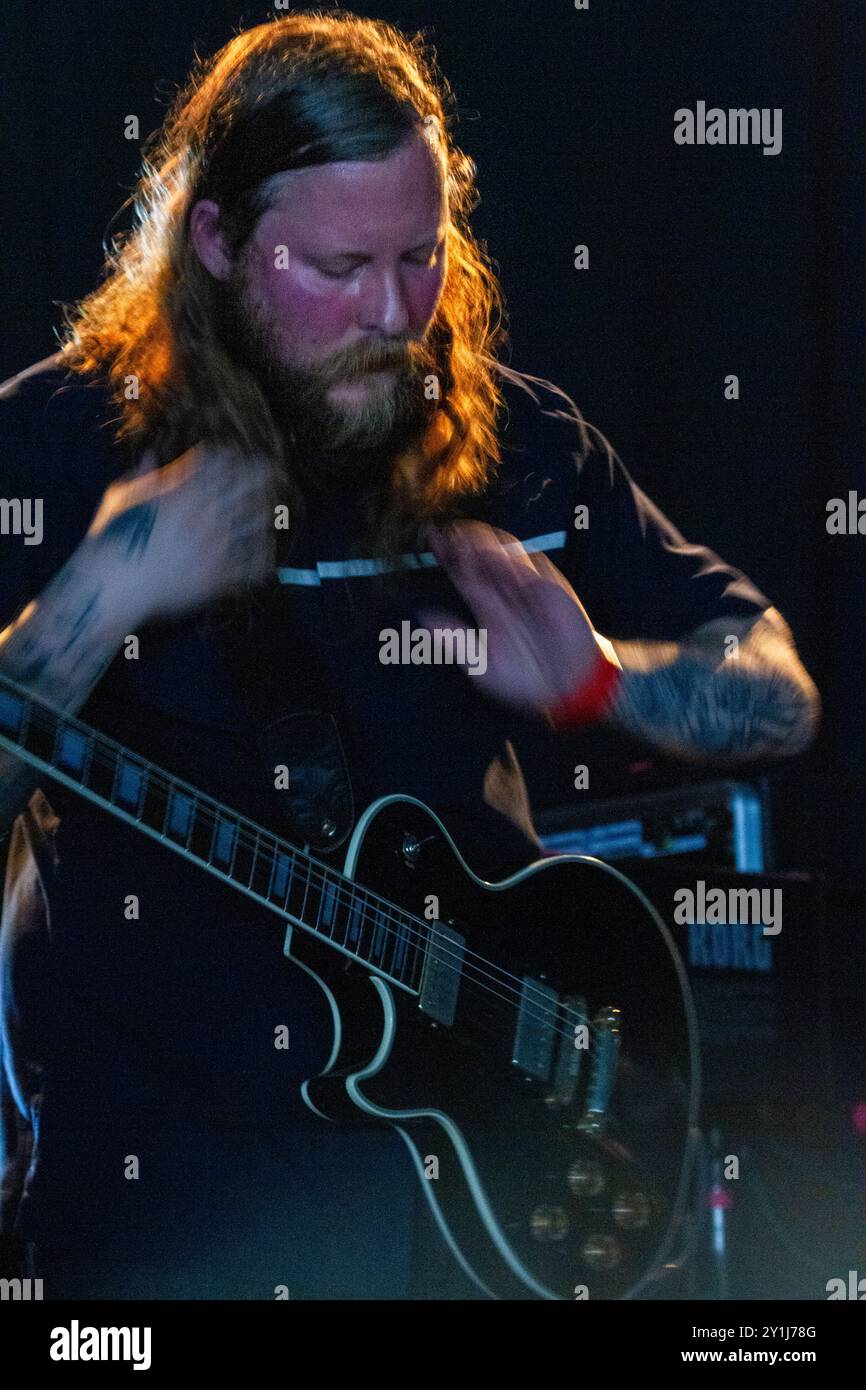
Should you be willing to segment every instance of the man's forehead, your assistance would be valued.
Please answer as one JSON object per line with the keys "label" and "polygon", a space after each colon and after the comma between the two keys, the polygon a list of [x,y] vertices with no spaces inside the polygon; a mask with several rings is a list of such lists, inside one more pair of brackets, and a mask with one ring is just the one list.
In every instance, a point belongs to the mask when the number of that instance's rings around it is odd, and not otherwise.
{"label": "man's forehead", "polygon": [[339,161],[275,173],[264,185],[271,211],[291,213],[307,208],[313,211],[318,208],[334,217],[344,215],[350,221],[355,214],[374,213],[383,206],[388,206],[389,216],[393,218],[396,212],[415,212],[432,217],[431,231],[438,212],[444,211],[441,173],[425,144],[413,141],[384,160]]}

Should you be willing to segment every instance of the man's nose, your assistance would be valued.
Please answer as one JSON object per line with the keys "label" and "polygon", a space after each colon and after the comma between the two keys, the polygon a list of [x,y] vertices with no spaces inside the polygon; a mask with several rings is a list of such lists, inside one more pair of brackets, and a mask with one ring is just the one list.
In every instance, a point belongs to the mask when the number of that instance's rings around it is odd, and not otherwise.
{"label": "man's nose", "polygon": [[406,293],[399,272],[394,270],[383,270],[370,276],[362,306],[362,327],[390,336],[404,334],[410,326],[410,315]]}

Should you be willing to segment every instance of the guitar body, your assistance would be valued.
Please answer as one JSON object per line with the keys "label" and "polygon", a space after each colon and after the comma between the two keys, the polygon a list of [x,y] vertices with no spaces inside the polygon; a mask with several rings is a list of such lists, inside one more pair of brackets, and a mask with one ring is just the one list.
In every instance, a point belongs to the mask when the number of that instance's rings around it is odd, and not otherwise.
{"label": "guitar body", "polygon": [[670,934],[648,900],[615,868],[578,855],[543,859],[497,883],[483,882],[465,863],[443,824],[423,803],[409,797],[386,796],[367,809],[352,834],[343,875],[64,712],[55,710],[0,674],[0,746],[290,922],[284,950],[322,989],[331,1009],[334,1042],[325,1069],[302,1086],[305,1103],[324,1119],[393,1125],[405,1143],[445,1249],[482,1295],[501,1298],[631,1298],[647,1290],[671,1256],[684,1219],[697,1131],[699,1057],[694,1009],[685,971]]}
{"label": "guitar body", "polygon": [[314,974],[331,998],[336,1023],[334,1053],[325,1071],[304,1084],[306,1104],[326,1119],[391,1123],[407,1145],[443,1241],[478,1290],[496,1298],[617,1298],[638,1296],[670,1253],[683,1219],[698,1102],[693,1011],[685,975],[670,936],[647,901],[623,875],[596,860],[571,855],[540,860],[500,883],[486,883],[471,872],[436,814],[413,798],[387,797],[373,804],[359,821],[349,847],[344,874],[419,918],[427,917],[439,940],[437,969],[428,962],[420,990],[409,991],[388,980],[388,937],[382,949],[383,975],[376,975],[295,930],[288,954]]}

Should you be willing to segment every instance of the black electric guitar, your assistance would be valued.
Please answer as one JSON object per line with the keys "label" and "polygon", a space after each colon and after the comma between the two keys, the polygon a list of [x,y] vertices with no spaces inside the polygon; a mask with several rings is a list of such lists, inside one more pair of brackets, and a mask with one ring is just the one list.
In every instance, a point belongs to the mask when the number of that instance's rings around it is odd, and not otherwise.
{"label": "black electric guitar", "polygon": [[418,799],[393,795],[376,801],[360,816],[341,873],[0,676],[0,746],[276,913],[287,925],[284,953],[315,978],[330,1004],[335,1033],[328,1065],[301,1088],[308,1107],[328,1120],[365,1119],[393,1125],[405,1143],[444,1243],[471,1282],[492,1298],[630,1298],[651,1290],[684,1227],[698,1114],[699,1066],[694,1010],[684,969],[668,930],[640,890],[615,868],[579,855],[544,858],[499,883],[484,882],[469,869],[439,818]]}

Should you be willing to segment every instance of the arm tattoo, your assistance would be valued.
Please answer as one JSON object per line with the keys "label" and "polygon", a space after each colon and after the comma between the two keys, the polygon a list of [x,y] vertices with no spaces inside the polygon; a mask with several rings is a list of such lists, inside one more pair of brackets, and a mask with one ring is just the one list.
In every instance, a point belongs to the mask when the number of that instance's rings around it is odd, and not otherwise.
{"label": "arm tattoo", "polygon": [[46,605],[42,623],[33,629],[23,625],[18,635],[14,625],[0,636],[3,670],[10,678],[44,696],[60,709],[73,708],[65,701],[74,699],[82,683],[94,684],[107,666],[104,639],[101,643],[94,631],[99,599],[96,593],[71,604]]}
{"label": "arm tattoo", "polygon": [[156,519],[158,504],[153,500],[135,506],[115,517],[108,523],[100,534],[100,539],[118,543],[123,549],[124,556],[133,557],[142,554],[146,548]]}
{"label": "arm tattoo", "polygon": [[75,552],[39,594],[0,635],[0,669],[12,679],[29,688],[59,709],[73,711],[81,705],[116,653],[119,638],[106,632],[104,616],[104,596]]}
{"label": "arm tattoo", "polygon": [[[612,723],[686,759],[746,760],[766,756],[786,756],[800,751],[812,742],[820,716],[820,701],[816,689],[799,661],[787,624],[772,608],[751,624],[725,619],[707,625],[680,643],[613,642],[624,671],[610,717]],[[736,654],[727,655],[730,635],[738,635]]]}
{"label": "arm tattoo", "polygon": [[[100,592],[81,570],[74,555],[40,594],[0,635],[0,671],[62,712],[77,712],[115,657],[119,639],[115,631],[106,631]],[[39,782],[39,773],[7,752],[0,750],[0,832],[20,811]]]}

